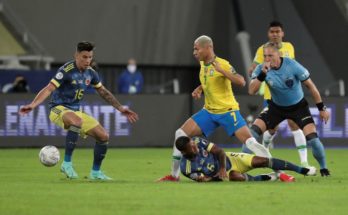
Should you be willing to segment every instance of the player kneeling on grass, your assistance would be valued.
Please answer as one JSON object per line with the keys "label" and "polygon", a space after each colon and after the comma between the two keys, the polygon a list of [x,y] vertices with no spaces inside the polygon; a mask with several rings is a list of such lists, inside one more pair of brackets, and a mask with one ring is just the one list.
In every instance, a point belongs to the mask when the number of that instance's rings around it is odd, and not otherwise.
{"label": "player kneeling on grass", "polygon": [[283,181],[290,182],[296,181],[293,177],[282,179],[282,173],[278,174],[274,173],[263,175],[252,176],[246,173],[250,170],[256,168],[270,168],[276,171],[279,170],[290,170],[306,176],[312,176],[316,175],[316,171],[315,167],[311,167],[307,168],[298,166],[289,162],[275,158],[269,158],[261,157],[249,154],[241,153],[225,152],[216,145],[204,139],[196,137],[192,138],[182,136],[176,140],[175,144],[178,150],[180,150],[183,155],[180,165],[181,172],[187,177],[191,179],[199,182],[216,181],[220,181],[227,178],[231,181],[273,181],[279,178]]}

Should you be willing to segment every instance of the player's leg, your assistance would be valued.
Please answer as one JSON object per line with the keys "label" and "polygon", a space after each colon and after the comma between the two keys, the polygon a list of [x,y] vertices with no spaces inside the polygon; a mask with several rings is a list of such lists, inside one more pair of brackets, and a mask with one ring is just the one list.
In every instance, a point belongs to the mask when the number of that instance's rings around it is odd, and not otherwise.
{"label": "player's leg", "polygon": [[277,180],[276,173],[272,174],[262,175],[252,176],[246,173],[247,172],[252,169],[251,163],[253,158],[255,155],[248,154],[244,153],[240,153],[226,152],[226,156],[230,161],[232,165],[232,169],[228,172],[230,182],[231,181],[262,181],[273,180]]}
{"label": "player's leg", "polygon": [[[315,125],[309,109],[308,103],[305,101],[303,105],[300,107],[293,113],[292,120],[302,129],[305,136],[306,137],[307,145],[312,147],[312,153],[314,157],[318,162],[320,166],[320,171],[322,176],[329,176],[330,174],[329,170],[327,168],[325,151],[324,147],[317,134]],[[306,120],[301,120],[304,119]]]}
{"label": "player's leg", "polygon": [[307,155],[307,148],[306,139],[302,131],[295,122],[289,119],[287,120],[288,124],[292,132],[294,139],[295,144],[300,158],[301,165],[305,167],[309,167]]}
{"label": "player's leg", "polygon": [[277,128],[273,129],[270,129],[265,131],[263,134],[262,144],[267,148],[273,148],[273,140],[275,136],[275,134],[277,130]]}
{"label": "player's leg", "polygon": [[78,178],[78,176],[72,165],[72,157],[74,149],[75,149],[78,138],[82,124],[82,119],[74,112],[62,106],[57,106],[52,108],[49,117],[51,121],[62,128],[67,129],[67,133],[65,143],[65,149],[64,160],[61,166],[61,170],[68,178],[73,179]]}
{"label": "player's leg", "polygon": [[326,160],[325,150],[323,145],[318,136],[316,132],[316,128],[314,124],[315,123],[313,123],[306,125],[303,129],[303,131],[306,137],[307,143],[308,145],[312,147],[312,153],[315,159],[316,159],[320,166],[320,172],[322,176],[328,176],[331,174],[330,173],[327,167]]}
{"label": "player's leg", "polygon": [[92,169],[90,175],[90,179],[95,180],[111,180],[113,179],[107,176],[100,170],[101,168],[102,162],[106,156],[108,143],[109,143],[109,136],[105,129],[99,124],[98,125],[92,128],[87,130],[86,134],[94,138],[95,138],[96,142],[94,148],[94,156]]}
{"label": "player's leg", "polygon": [[[253,156],[251,164],[253,168],[263,168],[267,167],[272,169],[276,171],[281,170],[288,170],[296,172],[300,174],[307,175],[312,175],[312,176],[316,174],[316,170],[315,167],[310,167],[308,168],[299,166],[287,161],[275,158],[266,158],[257,156]],[[284,181],[292,181],[294,180],[290,178],[293,176],[287,176],[286,174],[285,178],[288,178]],[[280,177],[282,177],[283,173],[280,173]]]}

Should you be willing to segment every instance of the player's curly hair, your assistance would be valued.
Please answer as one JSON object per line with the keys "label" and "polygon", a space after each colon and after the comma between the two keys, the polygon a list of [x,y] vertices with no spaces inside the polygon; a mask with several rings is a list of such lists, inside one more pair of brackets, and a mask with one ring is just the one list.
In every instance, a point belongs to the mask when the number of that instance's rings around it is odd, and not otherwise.
{"label": "player's curly hair", "polygon": [[175,145],[177,149],[181,151],[185,150],[186,147],[190,141],[190,138],[186,136],[182,136],[180,137],[175,141]]}
{"label": "player's curly hair", "polygon": [[78,43],[76,48],[77,52],[88,51],[88,52],[93,50],[95,46],[94,45],[93,43],[86,41],[82,41]]}

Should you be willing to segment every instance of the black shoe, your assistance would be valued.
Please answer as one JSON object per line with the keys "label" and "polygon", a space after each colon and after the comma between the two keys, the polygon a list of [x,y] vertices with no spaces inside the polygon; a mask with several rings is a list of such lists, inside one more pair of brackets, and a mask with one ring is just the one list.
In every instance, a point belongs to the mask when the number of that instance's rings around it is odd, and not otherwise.
{"label": "black shoe", "polygon": [[330,173],[328,169],[324,168],[325,169],[320,169],[320,172],[322,177],[329,176],[330,176]]}

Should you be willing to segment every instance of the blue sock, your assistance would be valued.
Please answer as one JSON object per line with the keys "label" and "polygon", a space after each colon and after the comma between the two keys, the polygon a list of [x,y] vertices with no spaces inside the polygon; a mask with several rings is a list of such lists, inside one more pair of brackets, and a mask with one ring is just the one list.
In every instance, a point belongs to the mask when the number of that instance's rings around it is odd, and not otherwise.
{"label": "blue sock", "polygon": [[267,181],[271,179],[271,177],[267,175],[260,175],[252,176],[248,174],[243,175],[246,176],[246,180],[249,181]]}
{"label": "blue sock", "polygon": [[72,155],[76,145],[77,139],[78,141],[78,137],[80,130],[80,128],[75,126],[70,126],[68,131],[67,133],[65,145],[65,152],[64,161],[67,162],[71,162]]}
{"label": "blue sock", "polygon": [[279,159],[275,158],[271,158],[269,162],[269,167],[276,171],[281,170],[287,170],[294,171],[300,174],[305,174],[309,171],[307,170],[309,169],[301,167],[287,161],[286,161]]}
{"label": "blue sock", "polygon": [[318,162],[320,166],[321,169],[326,168],[327,168],[326,161],[325,151],[324,147],[319,138],[316,137],[308,141],[307,139],[307,145],[310,145],[312,148],[312,153],[314,157]]}
{"label": "blue sock", "polygon": [[107,146],[108,142],[101,142],[103,143],[98,142],[95,144],[94,151],[94,158],[92,170],[96,171],[100,170],[100,167],[102,162],[105,157],[107,150]]}

